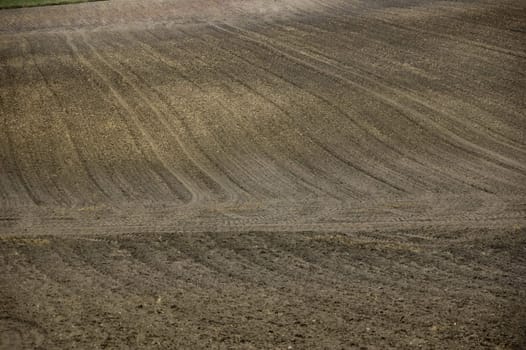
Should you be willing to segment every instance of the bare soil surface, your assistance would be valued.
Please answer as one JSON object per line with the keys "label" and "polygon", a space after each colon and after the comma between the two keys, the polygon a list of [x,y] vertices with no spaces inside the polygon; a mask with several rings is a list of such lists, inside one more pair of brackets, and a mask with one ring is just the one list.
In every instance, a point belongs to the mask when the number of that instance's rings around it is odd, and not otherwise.
{"label": "bare soil surface", "polygon": [[71,6],[0,10],[0,349],[446,349],[525,349],[526,340],[526,4],[522,1],[495,1],[183,0],[113,0]]}

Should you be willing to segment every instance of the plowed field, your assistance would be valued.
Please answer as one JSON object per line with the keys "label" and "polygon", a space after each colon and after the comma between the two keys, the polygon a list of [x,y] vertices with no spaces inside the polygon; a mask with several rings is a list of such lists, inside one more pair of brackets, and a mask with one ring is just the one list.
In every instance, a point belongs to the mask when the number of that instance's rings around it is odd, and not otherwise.
{"label": "plowed field", "polygon": [[75,5],[0,10],[0,349],[412,349],[524,349],[526,338],[526,4],[522,1],[242,0],[116,0]]}

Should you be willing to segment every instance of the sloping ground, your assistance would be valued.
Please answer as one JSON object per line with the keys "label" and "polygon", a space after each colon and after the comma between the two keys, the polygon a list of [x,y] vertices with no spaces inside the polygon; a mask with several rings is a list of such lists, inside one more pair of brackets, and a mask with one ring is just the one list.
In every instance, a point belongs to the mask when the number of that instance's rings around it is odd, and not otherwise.
{"label": "sloping ground", "polygon": [[113,1],[54,7],[0,11],[0,254],[5,261],[0,266],[0,348],[281,348],[521,348],[525,342],[526,234],[526,98],[526,10],[524,2],[416,1],[187,1]]}

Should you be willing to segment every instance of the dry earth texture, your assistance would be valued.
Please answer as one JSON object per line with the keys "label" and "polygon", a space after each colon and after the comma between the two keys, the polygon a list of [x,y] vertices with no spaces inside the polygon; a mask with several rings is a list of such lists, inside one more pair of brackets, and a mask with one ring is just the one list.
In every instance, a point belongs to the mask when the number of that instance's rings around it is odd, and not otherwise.
{"label": "dry earth texture", "polygon": [[68,6],[0,11],[0,349],[390,349],[524,349],[526,336],[526,1],[517,1],[199,0],[117,0]]}

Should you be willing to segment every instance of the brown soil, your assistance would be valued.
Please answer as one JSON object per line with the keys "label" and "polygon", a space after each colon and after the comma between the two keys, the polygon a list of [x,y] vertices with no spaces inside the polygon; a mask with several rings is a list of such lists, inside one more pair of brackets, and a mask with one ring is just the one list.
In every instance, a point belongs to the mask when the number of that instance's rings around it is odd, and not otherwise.
{"label": "brown soil", "polygon": [[469,1],[211,0],[136,1],[117,0],[68,6],[0,11],[0,349],[390,349],[526,349],[526,90],[526,4],[522,1]]}

